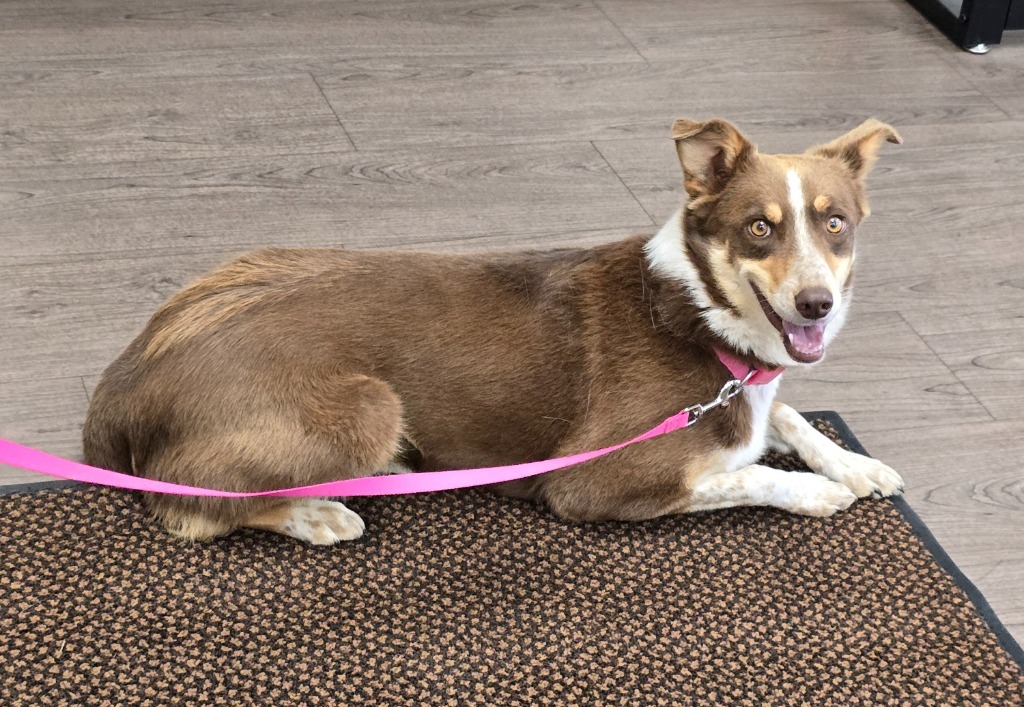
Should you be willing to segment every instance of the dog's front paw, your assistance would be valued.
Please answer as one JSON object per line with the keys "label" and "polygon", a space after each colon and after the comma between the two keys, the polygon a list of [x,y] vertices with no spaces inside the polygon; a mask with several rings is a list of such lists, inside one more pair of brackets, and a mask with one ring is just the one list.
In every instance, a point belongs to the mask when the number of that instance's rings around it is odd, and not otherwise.
{"label": "dog's front paw", "polygon": [[886,497],[902,493],[904,486],[904,482],[898,473],[880,461],[869,457],[844,450],[835,459],[830,461],[825,476],[847,487],[860,498],[869,496]]}
{"label": "dog's front paw", "polygon": [[821,517],[830,516],[839,511],[849,508],[857,499],[853,492],[844,485],[813,474],[790,472],[791,477],[783,491],[783,497],[773,504],[788,511],[802,515]]}

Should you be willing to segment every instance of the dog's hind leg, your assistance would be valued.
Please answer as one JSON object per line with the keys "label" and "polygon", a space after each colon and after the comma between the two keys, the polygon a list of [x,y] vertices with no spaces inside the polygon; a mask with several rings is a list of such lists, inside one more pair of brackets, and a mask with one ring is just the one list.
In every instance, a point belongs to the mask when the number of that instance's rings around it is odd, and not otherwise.
{"label": "dog's hind leg", "polygon": [[340,541],[356,539],[362,536],[365,526],[360,516],[340,502],[308,498],[296,498],[256,513],[245,522],[245,527],[271,531],[290,536],[314,545],[330,545]]}
{"label": "dog's hind leg", "polygon": [[[368,474],[380,469],[397,453],[402,433],[400,400],[385,382],[362,375],[344,374],[290,382],[288,398],[270,406],[250,400],[234,410],[220,412],[216,417],[234,421],[197,436],[176,440],[146,463],[146,474],[172,481],[239,491],[255,491],[314,484]],[[232,499],[147,495],[150,507],[171,533],[190,540],[207,540],[243,527],[274,531],[314,544],[329,544],[360,537],[364,527],[360,517],[340,502],[306,498],[260,498]]]}

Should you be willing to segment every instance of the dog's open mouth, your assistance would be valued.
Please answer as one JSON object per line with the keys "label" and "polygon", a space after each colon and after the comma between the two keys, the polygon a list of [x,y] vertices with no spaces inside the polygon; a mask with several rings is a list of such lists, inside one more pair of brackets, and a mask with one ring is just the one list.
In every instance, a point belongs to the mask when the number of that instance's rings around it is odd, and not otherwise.
{"label": "dog's open mouth", "polygon": [[793,360],[803,363],[813,363],[818,361],[824,356],[825,348],[824,339],[825,323],[817,323],[805,326],[792,323],[784,319],[772,308],[767,299],[757,286],[751,281],[751,286],[767,319],[780,333],[787,352]]}

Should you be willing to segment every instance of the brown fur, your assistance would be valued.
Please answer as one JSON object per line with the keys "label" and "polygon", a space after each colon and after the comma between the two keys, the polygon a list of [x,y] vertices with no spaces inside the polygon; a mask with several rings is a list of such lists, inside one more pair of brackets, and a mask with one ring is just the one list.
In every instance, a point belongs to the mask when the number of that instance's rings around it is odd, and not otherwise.
{"label": "brown fur", "polygon": [[[233,490],[263,490],[368,474],[399,455],[422,470],[509,464],[574,453],[611,444],[641,432],[688,404],[713,398],[727,377],[713,351],[727,346],[704,323],[685,289],[648,268],[642,236],[595,248],[480,256],[273,248],[246,255],[197,280],[161,307],[140,335],[106,371],[93,397],[83,435],[88,462],[167,481]],[[685,433],[662,437],[578,467],[498,487],[502,493],[543,499],[557,514],[574,519],[643,519],[682,509],[694,482],[715,469],[716,460],[752,438],[751,407],[740,398]],[[730,242],[730,256],[761,260],[769,274],[786,246],[785,183],[729,123],[678,121],[674,127],[689,194],[688,225],[710,237],[690,253],[710,291],[718,286],[701,250],[750,218],[769,216],[782,235],[770,244]],[[265,499],[234,500],[148,495],[151,510],[177,535],[204,540],[246,525],[283,531],[291,502]],[[850,145],[829,143],[836,156],[801,156],[817,190],[851,211],[859,204],[858,181],[838,179],[825,162],[849,159]],[[749,213],[738,205],[750,202],[771,213]],[[837,259],[846,253],[830,243]]]}
{"label": "brown fur", "polygon": [[[717,342],[705,333],[682,340],[665,326],[659,310],[679,292],[646,269],[641,237],[591,250],[483,257],[319,250],[262,251],[215,271],[170,300],[104,376],[95,393],[84,435],[89,462],[130,470],[158,479],[236,490],[259,490],[367,474],[395,456],[403,437],[416,449],[422,470],[505,464],[582,451],[635,434],[694,400],[712,398],[726,378],[711,349]],[[573,518],[651,517],[685,492],[685,464],[702,461],[701,449],[740,444],[750,433],[740,403],[684,435],[677,435],[531,483],[529,493],[546,499],[556,511]],[[212,499],[150,495],[153,511],[176,533],[203,539],[252,522],[280,501]],[[208,299],[230,303],[230,315],[213,308]],[[505,490],[522,495],[522,484]]]}
{"label": "brown fur", "polygon": [[761,260],[759,264],[753,268],[760,276],[760,281],[768,286],[769,289],[775,290],[786,276],[790,265],[790,254],[786,252],[780,252]]}
{"label": "brown fur", "polygon": [[[790,213],[785,175],[790,168],[798,168],[804,179],[809,182],[817,193],[826,195],[833,208],[829,213],[821,215],[819,227],[814,233],[819,250],[847,257],[852,251],[854,226],[864,218],[860,207],[863,197],[861,184],[837,173],[831,161],[824,158],[781,155],[758,155],[748,160],[748,166],[731,182],[729,191],[718,198],[706,215],[694,213],[688,225],[694,231],[707,234],[722,233],[737,234],[729,240],[730,258],[761,261],[761,269],[767,272],[774,284],[782,280],[794,251],[793,234],[796,216]],[[823,226],[833,212],[846,217],[851,225],[847,232],[839,236],[828,233]],[[772,238],[759,239],[750,236],[747,231],[749,224],[757,219],[766,219],[772,223]],[[782,205],[780,214],[767,214],[768,207]]]}
{"label": "brown fur", "polygon": [[[861,187],[876,159],[880,144],[884,141],[895,144],[902,144],[902,138],[890,125],[871,119],[844,135],[826,144],[809,150],[807,154],[842,163]],[[856,193],[860,218],[865,218],[871,213],[862,187]]]}
{"label": "brown fur", "polygon": [[710,259],[711,242],[695,238],[686,240],[684,246],[691,261],[695,266],[712,302],[717,306],[728,309],[733,309],[732,304],[726,296],[715,275],[713,265]]}

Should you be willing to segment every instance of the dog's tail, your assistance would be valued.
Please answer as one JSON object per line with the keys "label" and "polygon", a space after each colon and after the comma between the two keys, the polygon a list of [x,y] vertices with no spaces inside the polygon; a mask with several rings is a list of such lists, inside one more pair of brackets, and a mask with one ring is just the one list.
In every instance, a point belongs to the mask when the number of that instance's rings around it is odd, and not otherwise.
{"label": "dog's tail", "polygon": [[104,380],[100,382],[91,399],[83,430],[83,447],[85,462],[91,465],[124,473],[133,473],[132,455],[127,428],[127,422],[115,396],[110,395]]}

